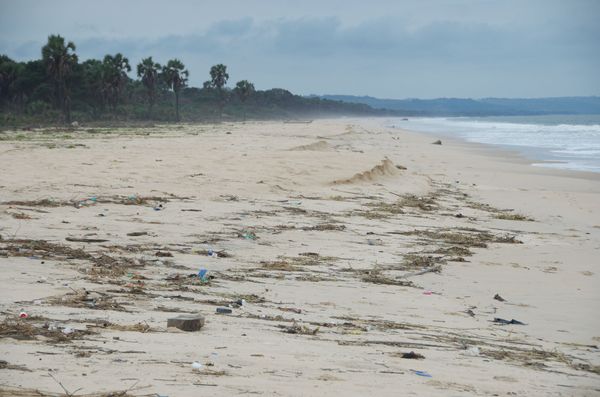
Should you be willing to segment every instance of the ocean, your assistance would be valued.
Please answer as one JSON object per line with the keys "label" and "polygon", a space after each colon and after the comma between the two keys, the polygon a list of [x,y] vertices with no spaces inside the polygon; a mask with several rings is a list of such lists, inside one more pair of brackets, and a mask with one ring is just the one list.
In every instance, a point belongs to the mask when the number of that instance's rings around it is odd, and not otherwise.
{"label": "ocean", "polygon": [[476,117],[450,117],[394,119],[391,125],[398,128],[434,134],[442,139],[446,136],[459,138],[467,141],[499,146],[516,151],[532,161],[533,165],[538,166],[595,172],[600,172],[600,115],[546,115],[542,116],[514,116]]}

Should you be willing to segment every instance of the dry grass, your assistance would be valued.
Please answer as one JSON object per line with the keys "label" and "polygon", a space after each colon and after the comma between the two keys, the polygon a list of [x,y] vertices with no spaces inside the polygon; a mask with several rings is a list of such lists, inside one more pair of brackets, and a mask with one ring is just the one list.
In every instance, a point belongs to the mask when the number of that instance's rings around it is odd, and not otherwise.
{"label": "dry grass", "polygon": [[63,245],[51,243],[44,240],[14,239],[9,239],[5,240],[0,240],[0,251],[5,251],[9,256],[26,257],[36,256],[46,259],[82,259],[89,260],[93,259],[93,256],[81,249],[76,249]]}
{"label": "dry grass", "polygon": [[399,205],[403,207],[408,207],[417,208],[424,211],[432,211],[438,209],[438,205],[432,197],[424,197],[412,195],[406,195],[400,200]]}
{"label": "dry grass", "polygon": [[124,331],[137,332],[146,333],[154,331],[146,322],[141,322],[139,323],[127,325],[115,324],[109,324],[106,328],[113,330]]}
{"label": "dry grass", "polygon": [[496,215],[495,214],[494,218],[502,220],[521,221],[534,221],[534,219],[521,214],[513,213],[501,213]]}
{"label": "dry grass", "polygon": [[384,275],[381,269],[375,269],[368,271],[360,271],[364,274],[359,278],[364,282],[376,284],[387,285],[391,285],[411,287],[416,286],[410,281],[393,279]]}
{"label": "dry grass", "polygon": [[508,243],[519,244],[523,242],[517,240],[515,236],[511,235],[503,235],[501,236],[495,235],[488,231],[473,229],[468,229],[454,229],[455,231],[417,230],[397,233],[404,235],[413,235],[451,245],[467,247],[486,248],[489,243]]}
{"label": "dry grass", "polygon": [[513,349],[499,349],[495,350],[489,349],[485,349],[481,351],[482,356],[490,357],[499,360],[506,360],[520,363],[525,366],[543,369],[547,366],[546,362],[550,361],[562,363],[576,370],[588,372],[600,375],[600,366],[590,364],[581,362],[575,362],[574,358],[567,355],[557,350],[549,351],[534,348],[532,349]]}
{"label": "dry grass", "polygon": [[473,201],[467,201],[466,204],[467,207],[481,211],[493,213],[499,213],[503,211],[499,209],[491,206],[487,204]]}
{"label": "dry grass", "polygon": [[[388,217],[394,215],[400,214],[404,214],[401,202],[397,201],[398,202],[391,203],[379,202],[366,204],[367,207],[371,208],[371,210],[365,212],[367,213],[362,215],[368,217],[370,216],[374,217],[374,220],[377,216],[384,217]],[[373,213],[377,214],[379,215],[374,215]]]}
{"label": "dry grass", "polygon": [[314,328],[312,329],[304,325],[299,324],[295,322],[290,326],[282,325],[277,326],[282,329],[283,332],[291,334],[310,335],[316,335],[319,331],[319,327]]}
{"label": "dry grass", "polygon": [[335,195],[333,196],[329,196],[325,198],[326,200],[337,201],[346,201],[352,198],[345,197],[340,195]]}
{"label": "dry grass", "polygon": [[38,199],[40,200],[24,201],[19,201],[19,200],[3,202],[0,204],[4,205],[13,206],[36,207],[53,207],[72,206],[75,204],[70,201],[61,201],[50,199]]}
{"label": "dry grass", "polygon": [[151,205],[157,202],[162,203],[168,202],[170,198],[179,198],[177,197],[145,196],[118,196],[98,197],[93,199],[72,200],[68,201],[64,200],[45,199],[31,200],[28,201],[18,200],[3,202],[0,204],[11,206],[38,207],[65,207],[72,206],[79,207],[84,203],[88,205],[92,205],[102,203],[125,205]]}
{"label": "dry grass", "polygon": [[157,394],[146,394],[142,395],[138,394],[131,394],[127,391],[122,391],[87,394],[81,394],[73,392],[68,394],[62,393],[53,393],[41,391],[36,389],[16,388],[0,387],[0,397],[67,397],[71,396],[84,397],[155,397]]}
{"label": "dry grass", "polygon": [[92,333],[89,331],[75,330],[71,333],[67,334],[58,329],[50,329],[48,325],[40,326],[34,325],[31,320],[25,319],[14,320],[6,319],[0,323],[0,338],[10,338],[18,340],[35,340],[39,336],[46,338],[51,342],[56,343],[67,343],[74,339],[79,339]]}
{"label": "dry grass", "polygon": [[302,230],[307,231],[341,231],[345,230],[345,226],[340,224],[324,223],[322,224],[321,224],[309,227],[303,227]]}
{"label": "dry grass", "polygon": [[127,311],[124,306],[116,302],[114,298],[108,295],[84,290],[81,290],[58,297],[50,298],[48,301],[50,304],[64,306],[80,308],[86,308],[98,310],[104,310]]}
{"label": "dry grass", "polygon": [[432,253],[440,254],[446,256],[472,256],[473,254],[474,253],[467,248],[458,246],[451,246],[449,247],[443,247],[436,250]]}
{"label": "dry grass", "polygon": [[21,213],[10,213],[10,214],[14,219],[23,220],[28,220],[33,219],[32,217],[24,213],[20,212]]}
{"label": "dry grass", "polygon": [[5,360],[0,360],[0,370],[15,370],[25,372],[32,372],[30,369],[25,366],[21,365],[10,364],[10,363]]}
{"label": "dry grass", "polygon": [[269,270],[281,271],[298,272],[305,271],[301,267],[291,264],[288,261],[280,260],[279,261],[261,262],[262,269]]}
{"label": "dry grass", "polygon": [[0,240],[0,254],[9,257],[35,257],[43,259],[62,260],[82,260],[91,262],[93,266],[89,269],[85,271],[88,276],[92,278],[104,277],[117,278],[126,274],[130,268],[141,268],[146,265],[146,261],[125,257],[114,257],[109,255],[103,254],[94,255],[80,248],[75,248],[65,245],[53,243],[43,240],[15,239],[8,239],[6,240]]}
{"label": "dry grass", "polygon": [[409,254],[404,255],[403,268],[408,270],[409,269],[416,269],[429,268],[436,265],[444,262],[443,258],[429,255]]}

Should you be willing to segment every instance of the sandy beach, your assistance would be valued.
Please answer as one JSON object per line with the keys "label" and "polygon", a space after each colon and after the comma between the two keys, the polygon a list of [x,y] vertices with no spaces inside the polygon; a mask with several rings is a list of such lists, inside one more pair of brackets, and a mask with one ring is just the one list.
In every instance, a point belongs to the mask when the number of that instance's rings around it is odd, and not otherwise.
{"label": "sandy beach", "polygon": [[[0,353],[0,396],[112,395],[129,396],[263,395],[268,396],[363,395],[392,396],[600,396],[600,174],[539,168],[513,153],[442,138],[442,145],[432,144],[438,137],[386,127],[386,119],[334,119],[302,123],[265,122],[165,125],[148,127],[51,129],[0,133]],[[203,314],[206,324],[197,332],[187,332],[166,325],[169,318],[191,314]],[[231,314],[216,314],[217,307],[231,309]]]}

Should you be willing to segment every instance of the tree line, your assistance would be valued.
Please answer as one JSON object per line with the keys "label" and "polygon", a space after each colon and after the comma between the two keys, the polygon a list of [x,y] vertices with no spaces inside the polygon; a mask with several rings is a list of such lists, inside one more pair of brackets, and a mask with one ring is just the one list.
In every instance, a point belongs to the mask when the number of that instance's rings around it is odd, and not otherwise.
{"label": "tree line", "polygon": [[238,81],[233,89],[227,87],[229,76],[226,65],[218,64],[211,67],[208,79],[201,88],[188,87],[189,72],[180,59],[170,59],[162,66],[150,56],[141,60],[135,69],[137,80],[129,77],[132,67],[127,57],[120,53],[108,54],[102,59],[88,59],[80,63],[75,44],[59,35],[50,35],[41,50],[41,59],[18,63],[5,55],[0,55],[0,112],[5,122],[15,119],[67,122],[74,120],[93,120],[114,119],[181,120],[181,108],[183,103],[186,120],[198,120],[223,117],[225,108],[235,118],[246,118],[248,111],[254,117],[274,117],[286,115],[321,112],[359,114],[372,114],[378,112],[367,106],[297,96],[284,89],[257,91],[252,83],[247,80]]}

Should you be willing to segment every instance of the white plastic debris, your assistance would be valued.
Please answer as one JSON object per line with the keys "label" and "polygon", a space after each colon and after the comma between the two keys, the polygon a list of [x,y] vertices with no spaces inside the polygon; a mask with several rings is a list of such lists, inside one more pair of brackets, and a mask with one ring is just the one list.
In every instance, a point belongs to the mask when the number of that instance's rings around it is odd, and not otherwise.
{"label": "white plastic debris", "polygon": [[480,355],[480,351],[478,347],[474,346],[473,346],[466,349],[465,354],[471,356],[478,356]]}
{"label": "white plastic debris", "polygon": [[201,363],[197,362],[193,362],[191,365],[193,370],[198,370],[202,369],[203,365]]}

